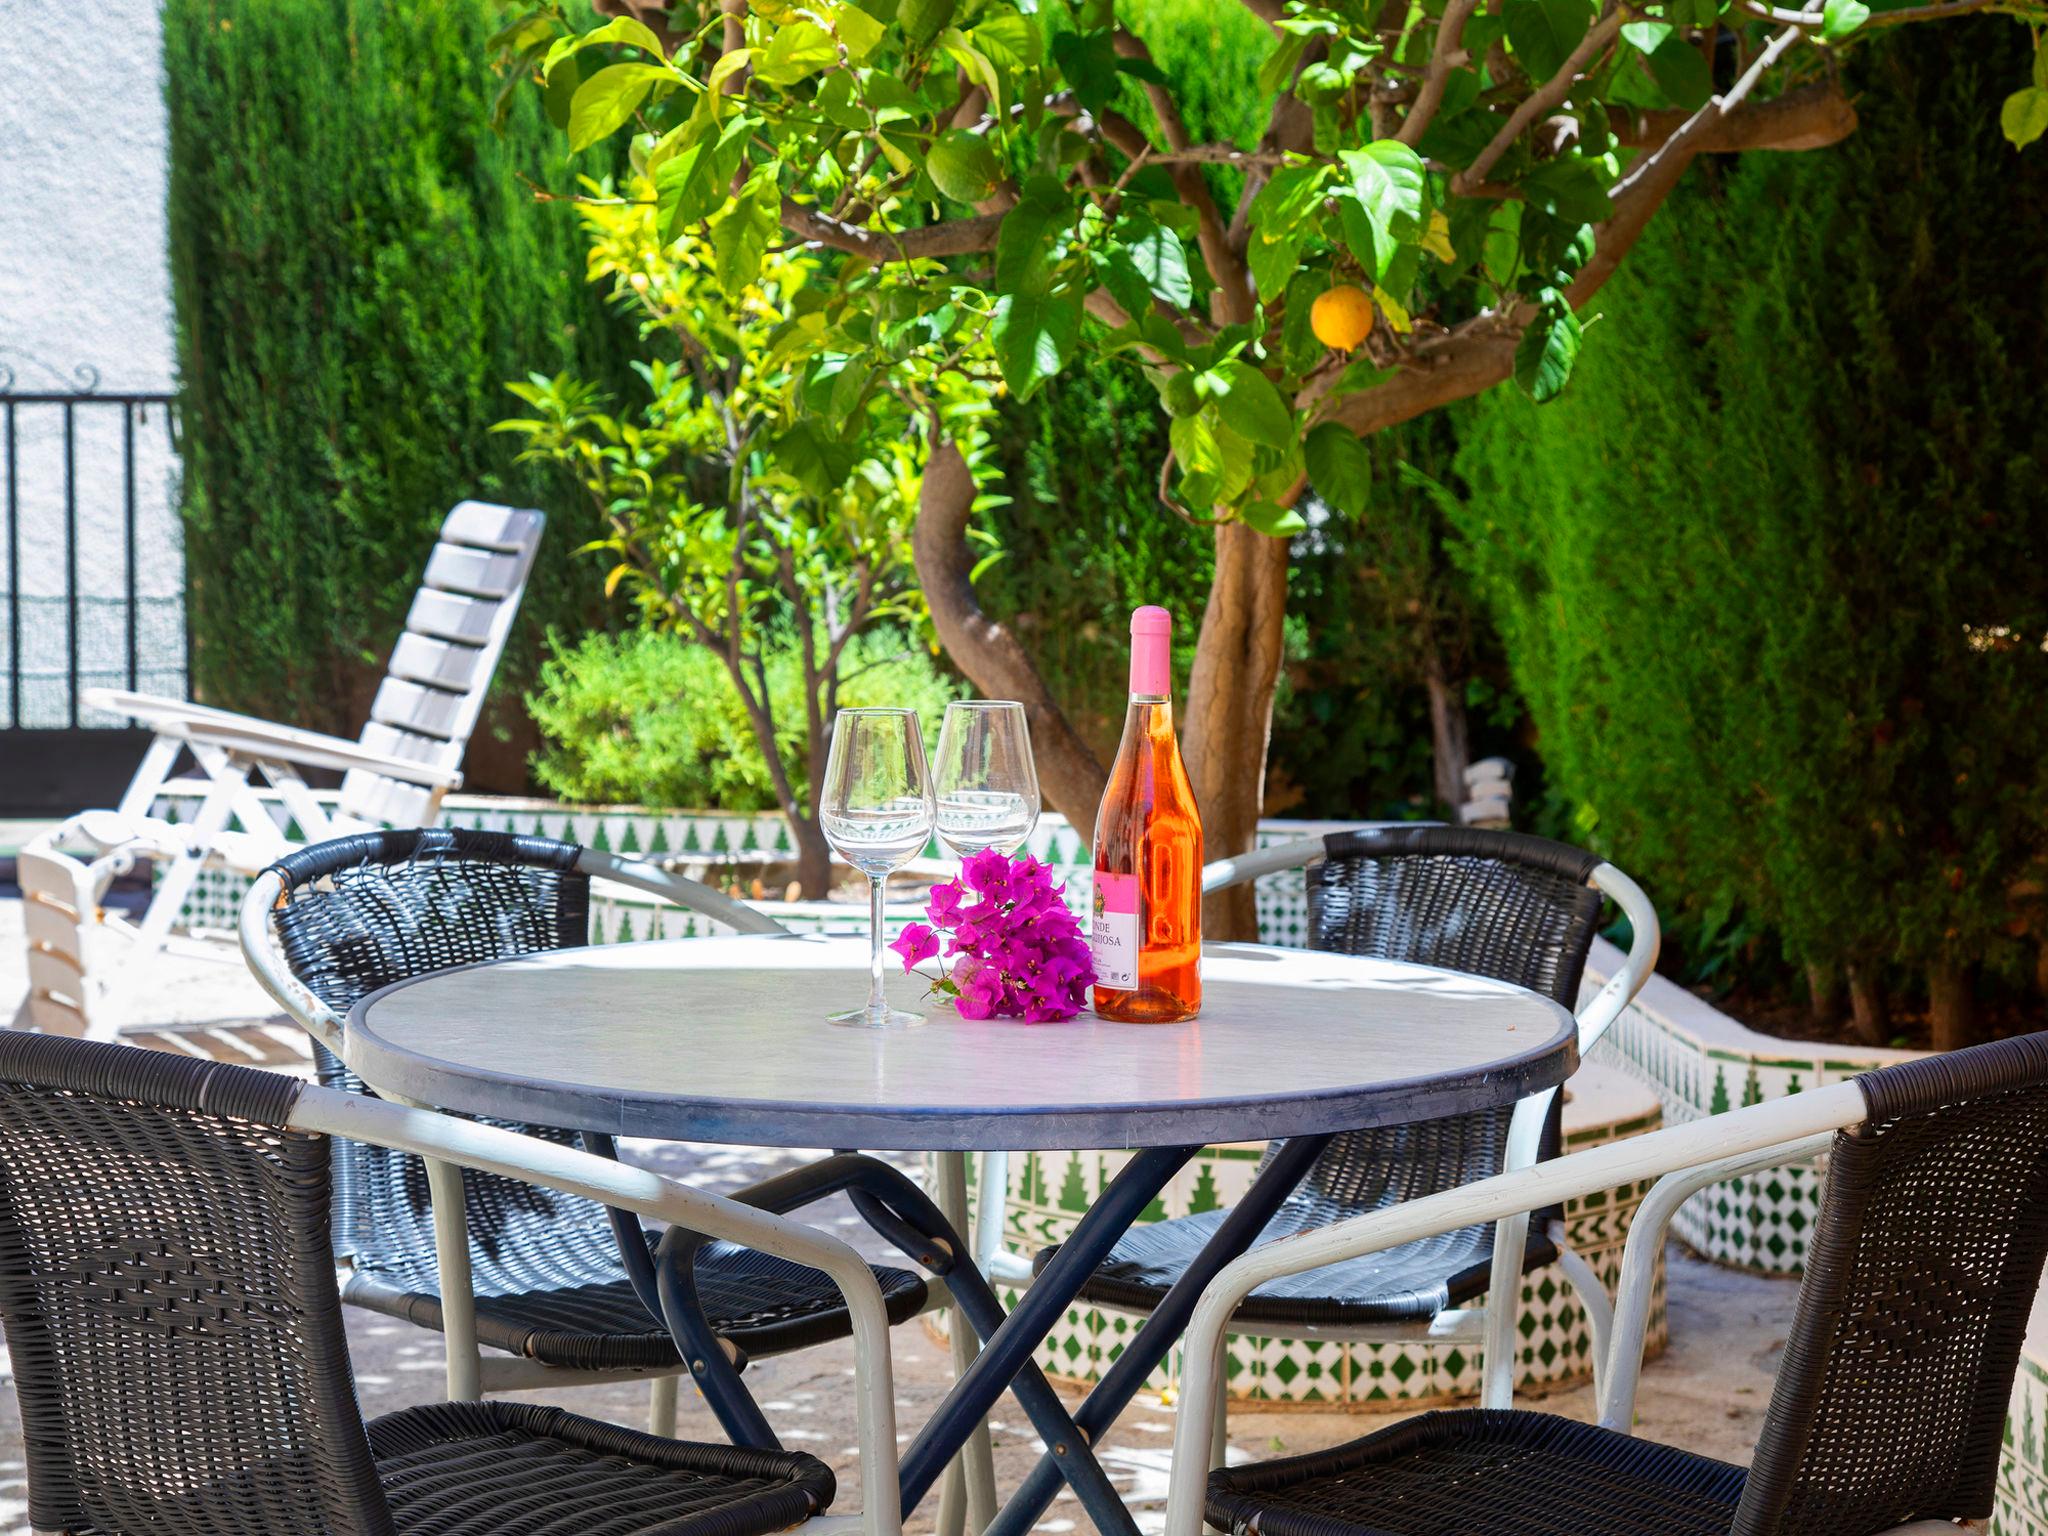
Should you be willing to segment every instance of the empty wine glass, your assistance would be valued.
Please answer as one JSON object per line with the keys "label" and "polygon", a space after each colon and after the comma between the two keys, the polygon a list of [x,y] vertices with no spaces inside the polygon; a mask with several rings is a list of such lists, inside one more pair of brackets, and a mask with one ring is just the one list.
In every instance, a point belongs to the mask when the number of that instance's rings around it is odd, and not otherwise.
{"label": "empty wine glass", "polygon": [[955,856],[963,859],[990,847],[1009,857],[1025,844],[1038,818],[1041,803],[1024,707],[1016,702],[978,700],[949,703],[938,742],[934,780],[937,836]]}
{"label": "empty wine glass", "polygon": [[916,856],[926,845],[933,829],[934,805],[918,717],[911,709],[857,708],[837,712],[820,805],[820,820],[827,840],[843,859],[867,875],[871,885],[871,986],[867,1005],[830,1015],[831,1023],[870,1028],[906,1027],[924,1022],[924,1015],[891,1009],[884,992],[884,907],[887,876]]}

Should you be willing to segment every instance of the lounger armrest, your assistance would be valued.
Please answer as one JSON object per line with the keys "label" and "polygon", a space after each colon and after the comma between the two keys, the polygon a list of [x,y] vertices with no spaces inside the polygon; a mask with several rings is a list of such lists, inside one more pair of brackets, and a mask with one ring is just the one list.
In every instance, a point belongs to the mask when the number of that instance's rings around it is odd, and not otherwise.
{"label": "lounger armrest", "polygon": [[711,918],[745,934],[786,935],[791,931],[777,921],[695,880],[673,874],[654,865],[587,848],[577,858],[577,868],[586,875],[611,881],[651,894],[683,908]]}
{"label": "lounger armrest", "polygon": [[358,769],[429,788],[457,788],[463,780],[460,771],[375,752],[351,740],[174,699],[115,690],[94,689],[81,696],[90,707],[136,719],[159,733],[197,744],[217,746],[249,756],[345,772]]}
{"label": "lounger armrest", "polygon": [[1248,851],[1242,855],[1210,862],[1202,869],[1202,888],[1205,893],[1236,886],[1284,870],[1305,866],[1323,856],[1325,840],[1320,835]]}
{"label": "lounger armrest", "polygon": [[1860,1087],[1853,1079],[1578,1153],[1256,1247],[1224,1268],[1202,1295],[1183,1338],[1184,1372],[1177,1419],[1165,1536],[1200,1536],[1214,1399],[1230,1319],[1249,1292],[1270,1281],[1456,1230],[1627,1184],[1785,1147],[1863,1122],[1868,1112]]}

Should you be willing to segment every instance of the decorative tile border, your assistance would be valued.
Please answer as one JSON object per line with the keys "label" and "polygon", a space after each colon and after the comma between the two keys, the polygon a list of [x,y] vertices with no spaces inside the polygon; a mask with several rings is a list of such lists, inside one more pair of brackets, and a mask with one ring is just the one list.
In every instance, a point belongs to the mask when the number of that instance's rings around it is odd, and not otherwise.
{"label": "decorative tile border", "polygon": [[[1678,1124],[1840,1081],[1879,1066],[1913,1058],[1915,1052],[1800,1044],[1750,1030],[1662,976],[1653,976],[1592,1053],[1590,1059],[1630,1071],[1658,1095],[1667,1123]],[[1795,1276],[1803,1272],[1808,1239],[1820,1205],[1822,1175],[1812,1168],[1773,1171],[1717,1185],[1688,1201],[1673,1223],[1676,1234],[1703,1257],[1758,1273]],[[1624,962],[1618,949],[1597,940],[1584,983],[1590,992]]]}
{"label": "decorative tile border", "polygon": [[[1471,1400],[1478,1392],[1484,1352],[1477,1344],[1422,1339],[1369,1343],[1231,1335],[1226,1356],[1233,1403],[1366,1412],[1411,1409]],[[1025,1257],[1064,1239],[1129,1157],[1121,1152],[1025,1153],[1012,1156],[1005,1224],[1005,1246]],[[1591,1339],[1582,1310],[1562,1272],[1553,1267],[1533,1273],[1523,1282],[1517,1389],[1539,1393],[1584,1381],[1591,1373]],[[1647,1132],[1662,1119],[1652,1098],[1622,1075],[1593,1069],[1573,1081],[1579,1090],[1567,1106],[1566,1144],[1573,1151]],[[1083,1305],[1071,1308],[1037,1353],[1038,1364],[1056,1381],[1073,1385],[1092,1384],[1118,1356],[1141,1320]],[[1264,1149],[1259,1144],[1207,1147],[1179,1173],[1142,1220],[1160,1220],[1229,1206],[1248,1189]],[[1649,1186],[1644,1182],[1572,1203],[1565,1212],[1570,1242],[1612,1290],[1617,1283],[1628,1224]],[[1649,1353],[1661,1352],[1667,1336],[1662,1265],[1659,1260],[1648,1341]],[[1151,1391],[1177,1390],[1183,1361],[1177,1348],[1146,1382]]]}

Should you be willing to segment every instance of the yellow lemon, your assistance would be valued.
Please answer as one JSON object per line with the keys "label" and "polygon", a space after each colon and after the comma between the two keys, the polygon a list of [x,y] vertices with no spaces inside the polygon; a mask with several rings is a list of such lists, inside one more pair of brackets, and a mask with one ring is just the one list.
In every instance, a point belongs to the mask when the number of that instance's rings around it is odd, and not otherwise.
{"label": "yellow lemon", "polygon": [[1357,286],[1347,284],[1330,288],[1315,299],[1311,312],[1311,324],[1314,335],[1326,347],[1339,351],[1348,351],[1359,345],[1371,331],[1374,319],[1373,305],[1366,293]]}

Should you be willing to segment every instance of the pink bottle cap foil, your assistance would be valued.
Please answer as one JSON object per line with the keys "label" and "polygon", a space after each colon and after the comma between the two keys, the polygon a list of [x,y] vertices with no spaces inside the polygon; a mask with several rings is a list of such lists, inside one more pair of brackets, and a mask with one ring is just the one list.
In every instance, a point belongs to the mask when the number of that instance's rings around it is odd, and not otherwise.
{"label": "pink bottle cap foil", "polygon": [[1133,695],[1168,696],[1171,691],[1171,641],[1172,621],[1168,610],[1158,606],[1143,606],[1134,611],[1131,621],[1132,646],[1131,650],[1130,691]]}

